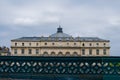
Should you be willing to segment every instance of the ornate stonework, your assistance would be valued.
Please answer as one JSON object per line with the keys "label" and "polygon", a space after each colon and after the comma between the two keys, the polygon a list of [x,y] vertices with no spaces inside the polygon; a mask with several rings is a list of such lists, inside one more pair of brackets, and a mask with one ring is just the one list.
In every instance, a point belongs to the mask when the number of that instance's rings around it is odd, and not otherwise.
{"label": "ornate stonework", "polygon": [[109,40],[105,40],[97,37],[73,37],[65,33],[64,34],[61,27],[59,27],[58,29],[57,27],[57,32],[53,34],[48,37],[23,37],[16,39],[11,40],[11,55],[18,56],[109,56],[110,50],[109,42],[110,42]]}

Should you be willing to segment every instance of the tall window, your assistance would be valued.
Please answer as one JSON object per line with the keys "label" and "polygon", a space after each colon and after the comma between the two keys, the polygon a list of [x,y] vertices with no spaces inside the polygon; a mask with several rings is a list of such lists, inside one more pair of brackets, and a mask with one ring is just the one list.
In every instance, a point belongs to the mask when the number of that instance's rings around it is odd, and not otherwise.
{"label": "tall window", "polygon": [[39,54],[39,49],[36,49],[36,54]]}
{"label": "tall window", "polygon": [[14,49],[14,54],[17,54],[17,49]]}
{"label": "tall window", "polygon": [[24,49],[21,49],[21,54],[24,54]]}
{"label": "tall window", "polygon": [[17,43],[15,43],[15,46],[17,46]]}
{"label": "tall window", "polygon": [[96,49],[96,55],[99,55],[99,49]]}
{"label": "tall window", "polygon": [[103,54],[106,55],[106,49],[103,49]]}
{"label": "tall window", "polygon": [[85,55],[85,49],[82,49],[82,55]]}
{"label": "tall window", "polygon": [[92,55],[92,49],[89,49],[89,55]]}
{"label": "tall window", "polygon": [[22,46],[24,46],[24,43],[22,43]]}
{"label": "tall window", "polygon": [[31,54],[32,54],[32,49],[28,49],[28,53]]}

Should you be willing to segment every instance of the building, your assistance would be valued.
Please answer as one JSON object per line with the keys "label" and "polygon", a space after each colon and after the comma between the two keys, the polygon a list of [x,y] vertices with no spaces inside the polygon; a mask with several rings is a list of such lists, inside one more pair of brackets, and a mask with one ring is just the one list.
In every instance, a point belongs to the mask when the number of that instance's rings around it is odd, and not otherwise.
{"label": "building", "polygon": [[11,55],[14,56],[109,56],[110,54],[110,49],[109,42],[110,42],[109,40],[105,40],[97,37],[73,37],[65,33],[63,33],[63,31],[61,27],[59,27],[58,29],[57,27],[57,32],[53,34],[48,37],[23,37],[16,39],[11,40]]}
{"label": "building", "polygon": [[5,47],[0,47],[0,56],[6,56],[10,55],[10,53],[9,48],[4,46]]}

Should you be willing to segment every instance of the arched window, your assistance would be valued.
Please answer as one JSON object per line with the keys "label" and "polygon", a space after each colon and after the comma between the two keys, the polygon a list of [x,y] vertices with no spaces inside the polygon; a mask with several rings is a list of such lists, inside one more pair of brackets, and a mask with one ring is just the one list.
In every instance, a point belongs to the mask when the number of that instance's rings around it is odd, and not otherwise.
{"label": "arched window", "polygon": [[49,56],[48,52],[44,52],[43,55],[44,56]]}
{"label": "arched window", "polygon": [[77,52],[73,52],[73,56],[78,56],[78,53]]}
{"label": "arched window", "polygon": [[55,52],[51,52],[51,56],[55,56]]}
{"label": "arched window", "polygon": [[65,56],[66,55],[67,56],[71,56],[70,53],[71,52],[66,52]]}
{"label": "arched window", "polygon": [[60,52],[59,51],[58,56],[63,56],[63,54],[64,53]]}

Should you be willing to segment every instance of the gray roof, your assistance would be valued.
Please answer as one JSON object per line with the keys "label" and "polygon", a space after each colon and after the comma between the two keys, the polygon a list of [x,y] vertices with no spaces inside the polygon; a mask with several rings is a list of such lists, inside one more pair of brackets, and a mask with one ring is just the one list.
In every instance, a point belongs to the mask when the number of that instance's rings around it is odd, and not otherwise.
{"label": "gray roof", "polygon": [[16,39],[10,40],[13,41],[104,41],[102,42],[107,41],[108,41],[110,40],[106,40],[96,37],[73,37],[67,34],[63,33],[62,29],[60,26],[58,29],[57,27],[57,32],[53,34],[48,37],[23,37]]}
{"label": "gray roof", "polygon": [[97,41],[95,42],[100,41],[103,42],[101,41],[105,42],[107,41],[107,42],[110,40],[106,40],[96,37],[22,37],[20,38],[11,40],[14,41],[86,41],[90,42],[88,41],[92,42]]}

